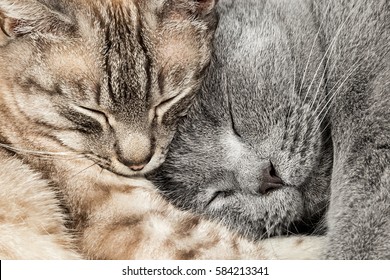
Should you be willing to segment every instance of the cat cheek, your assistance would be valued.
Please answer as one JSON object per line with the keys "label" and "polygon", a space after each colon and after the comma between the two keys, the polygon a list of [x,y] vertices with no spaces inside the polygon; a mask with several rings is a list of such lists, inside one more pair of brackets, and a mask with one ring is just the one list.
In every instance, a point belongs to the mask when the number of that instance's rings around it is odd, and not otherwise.
{"label": "cat cheek", "polygon": [[84,139],[81,137],[80,137],[79,133],[75,132],[67,132],[59,131],[55,133],[54,134],[54,135],[62,144],[75,150],[81,151],[84,150]]}

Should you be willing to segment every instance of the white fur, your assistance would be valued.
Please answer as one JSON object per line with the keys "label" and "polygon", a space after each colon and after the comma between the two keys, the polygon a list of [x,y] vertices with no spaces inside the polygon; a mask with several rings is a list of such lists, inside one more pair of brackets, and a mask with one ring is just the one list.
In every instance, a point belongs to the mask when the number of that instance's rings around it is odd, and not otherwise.
{"label": "white fur", "polygon": [[66,232],[64,225],[64,218],[60,211],[54,192],[50,190],[47,182],[41,179],[18,160],[14,159],[6,160],[0,159],[0,202],[1,206],[0,211],[0,259],[75,259],[79,258],[78,254],[70,248],[71,238]]}

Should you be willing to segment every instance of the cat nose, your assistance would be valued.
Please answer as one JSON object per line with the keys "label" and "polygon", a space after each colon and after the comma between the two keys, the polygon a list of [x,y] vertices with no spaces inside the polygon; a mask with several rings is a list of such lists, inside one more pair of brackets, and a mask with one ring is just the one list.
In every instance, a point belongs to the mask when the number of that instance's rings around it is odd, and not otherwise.
{"label": "cat nose", "polygon": [[140,165],[133,165],[129,166],[130,169],[134,171],[139,171],[143,170],[146,165],[144,164]]}
{"label": "cat nose", "polygon": [[259,192],[264,195],[270,193],[270,192],[281,188],[284,184],[281,178],[277,176],[276,171],[271,162],[270,165],[262,171],[263,179],[259,189]]}
{"label": "cat nose", "polygon": [[115,145],[115,149],[117,160],[127,167],[133,171],[139,171],[143,170],[150,161],[154,153],[154,146],[150,136],[146,134],[138,133],[131,133],[125,138],[120,139]]}
{"label": "cat nose", "polygon": [[139,162],[130,161],[128,160],[120,159],[121,162],[133,171],[142,171],[150,161],[152,156],[150,154],[147,158]]}

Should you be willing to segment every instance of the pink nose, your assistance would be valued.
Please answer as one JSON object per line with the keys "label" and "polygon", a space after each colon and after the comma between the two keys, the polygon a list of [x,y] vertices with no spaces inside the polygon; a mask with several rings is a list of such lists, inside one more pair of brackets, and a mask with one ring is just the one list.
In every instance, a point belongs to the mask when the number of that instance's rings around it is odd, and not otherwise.
{"label": "pink nose", "polygon": [[145,165],[133,165],[128,167],[130,168],[130,169],[134,171],[140,171],[144,169]]}

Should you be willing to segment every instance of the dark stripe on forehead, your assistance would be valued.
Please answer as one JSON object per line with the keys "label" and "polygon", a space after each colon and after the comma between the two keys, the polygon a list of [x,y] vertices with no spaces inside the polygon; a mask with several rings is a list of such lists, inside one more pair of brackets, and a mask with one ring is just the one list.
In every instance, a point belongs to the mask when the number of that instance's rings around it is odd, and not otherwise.
{"label": "dark stripe on forehead", "polygon": [[110,38],[109,32],[107,29],[105,32],[105,40],[104,63],[104,67],[106,71],[107,75],[107,86],[108,92],[110,99],[114,100],[114,94],[112,86],[112,77],[111,68],[109,67],[110,61],[109,63],[109,58],[108,54],[111,52],[111,48],[112,44]]}
{"label": "dark stripe on forehead", "polygon": [[101,95],[101,93],[102,89],[100,84],[96,84],[96,85],[94,93],[95,92],[94,98],[95,96],[95,101],[97,105],[100,105]]}
{"label": "dark stripe on forehead", "polygon": [[146,60],[145,61],[145,66],[144,66],[147,77],[145,89],[145,92],[148,99],[151,92],[152,80],[151,66],[152,62],[150,57],[150,53],[147,47],[146,46],[143,36],[143,31],[144,27],[142,21],[142,16],[140,12],[140,8],[137,2],[136,1],[135,5],[137,9],[138,18],[137,19],[138,24],[137,25],[136,31],[138,41],[145,55]]}
{"label": "dark stripe on forehead", "polygon": [[[142,20],[139,10],[137,19],[132,21],[130,11],[123,7],[117,6],[107,8],[107,16],[103,18],[107,21],[100,26],[105,30],[105,52],[104,65],[107,75],[106,79],[108,91],[110,99],[116,103],[124,104],[136,99],[141,100],[147,99],[147,95],[150,91],[151,85],[151,62],[143,36]],[[134,5],[134,9],[138,8]]]}

